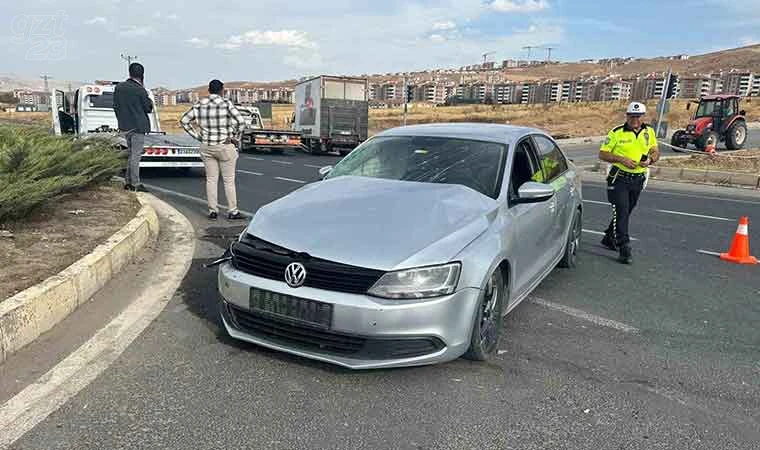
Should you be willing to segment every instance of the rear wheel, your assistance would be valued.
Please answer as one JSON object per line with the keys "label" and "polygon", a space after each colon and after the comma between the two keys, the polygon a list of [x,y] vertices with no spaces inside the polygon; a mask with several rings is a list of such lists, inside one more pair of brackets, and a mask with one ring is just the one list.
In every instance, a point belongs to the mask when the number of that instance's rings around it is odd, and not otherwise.
{"label": "rear wheel", "polygon": [[686,138],[686,134],[684,130],[679,130],[674,133],[671,139],[671,143],[673,151],[677,152],[681,152],[681,148],[686,148],[688,144],[687,145]]}
{"label": "rear wheel", "polygon": [[470,346],[464,357],[471,360],[480,361],[488,360],[497,353],[502,320],[502,309],[508,298],[507,287],[501,268],[497,268],[490,278],[481,295],[471,335]]}
{"label": "rear wheel", "polygon": [[580,210],[577,210],[574,217],[565,247],[565,252],[559,263],[559,266],[565,268],[575,268],[577,265],[577,254],[580,244],[582,232],[582,215]]}
{"label": "rear wheel", "polygon": [[736,120],[728,129],[726,133],[726,147],[731,150],[737,150],[743,148],[746,142],[748,134],[746,123],[742,120]]}

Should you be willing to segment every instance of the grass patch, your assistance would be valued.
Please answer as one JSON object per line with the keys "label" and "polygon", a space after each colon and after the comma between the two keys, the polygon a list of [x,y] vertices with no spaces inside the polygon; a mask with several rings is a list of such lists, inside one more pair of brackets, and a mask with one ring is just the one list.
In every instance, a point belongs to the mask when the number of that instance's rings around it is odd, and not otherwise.
{"label": "grass patch", "polygon": [[46,128],[34,126],[0,125],[0,223],[10,220],[23,218],[43,202],[62,194],[78,190],[100,181],[106,180],[119,172],[124,165],[124,155],[114,149],[112,141],[102,138],[75,139],[51,135]]}

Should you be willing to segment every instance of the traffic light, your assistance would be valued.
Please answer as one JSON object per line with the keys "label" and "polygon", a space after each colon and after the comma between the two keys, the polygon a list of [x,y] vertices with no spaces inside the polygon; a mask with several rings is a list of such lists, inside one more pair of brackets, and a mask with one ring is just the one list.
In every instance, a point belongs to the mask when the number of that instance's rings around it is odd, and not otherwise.
{"label": "traffic light", "polygon": [[674,98],[676,93],[676,88],[678,80],[677,75],[671,73],[666,82],[666,94],[665,98],[668,99]]}
{"label": "traffic light", "polygon": [[407,85],[406,87],[405,98],[407,103],[412,102],[414,98],[413,95],[413,88],[415,88],[411,85]]}

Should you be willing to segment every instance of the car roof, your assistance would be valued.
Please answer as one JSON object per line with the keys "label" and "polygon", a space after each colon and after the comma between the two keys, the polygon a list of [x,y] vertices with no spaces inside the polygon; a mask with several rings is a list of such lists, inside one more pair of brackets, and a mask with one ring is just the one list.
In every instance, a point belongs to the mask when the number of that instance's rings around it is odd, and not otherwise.
{"label": "car roof", "polygon": [[375,135],[375,137],[400,136],[417,136],[471,139],[511,144],[521,137],[527,134],[548,134],[542,130],[534,128],[501,124],[477,123],[435,123],[431,124],[415,125],[389,129]]}

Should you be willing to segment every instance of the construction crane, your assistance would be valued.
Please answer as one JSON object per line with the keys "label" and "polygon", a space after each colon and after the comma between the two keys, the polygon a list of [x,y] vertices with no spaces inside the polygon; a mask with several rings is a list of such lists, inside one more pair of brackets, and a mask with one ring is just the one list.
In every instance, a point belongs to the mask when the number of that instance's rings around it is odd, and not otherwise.
{"label": "construction crane", "polygon": [[527,58],[530,62],[531,52],[532,49],[541,48],[537,46],[525,46],[521,48],[524,50],[527,50],[528,52]]}
{"label": "construction crane", "polygon": [[44,88],[46,92],[49,92],[49,85],[48,80],[52,79],[54,78],[46,74],[40,76],[40,79],[44,80]]}
{"label": "construction crane", "polygon": [[483,64],[485,65],[488,56],[493,54],[496,52],[487,52],[482,55],[483,59]]}
{"label": "construction crane", "polygon": [[546,47],[542,47],[547,51],[546,62],[551,62],[551,56],[552,50],[558,49],[556,48],[558,47],[544,46]]}
{"label": "construction crane", "polygon": [[126,61],[128,66],[131,65],[132,62],[138,59],[138,56],[126,55],[122,53],[120,56],[122,60]]}

